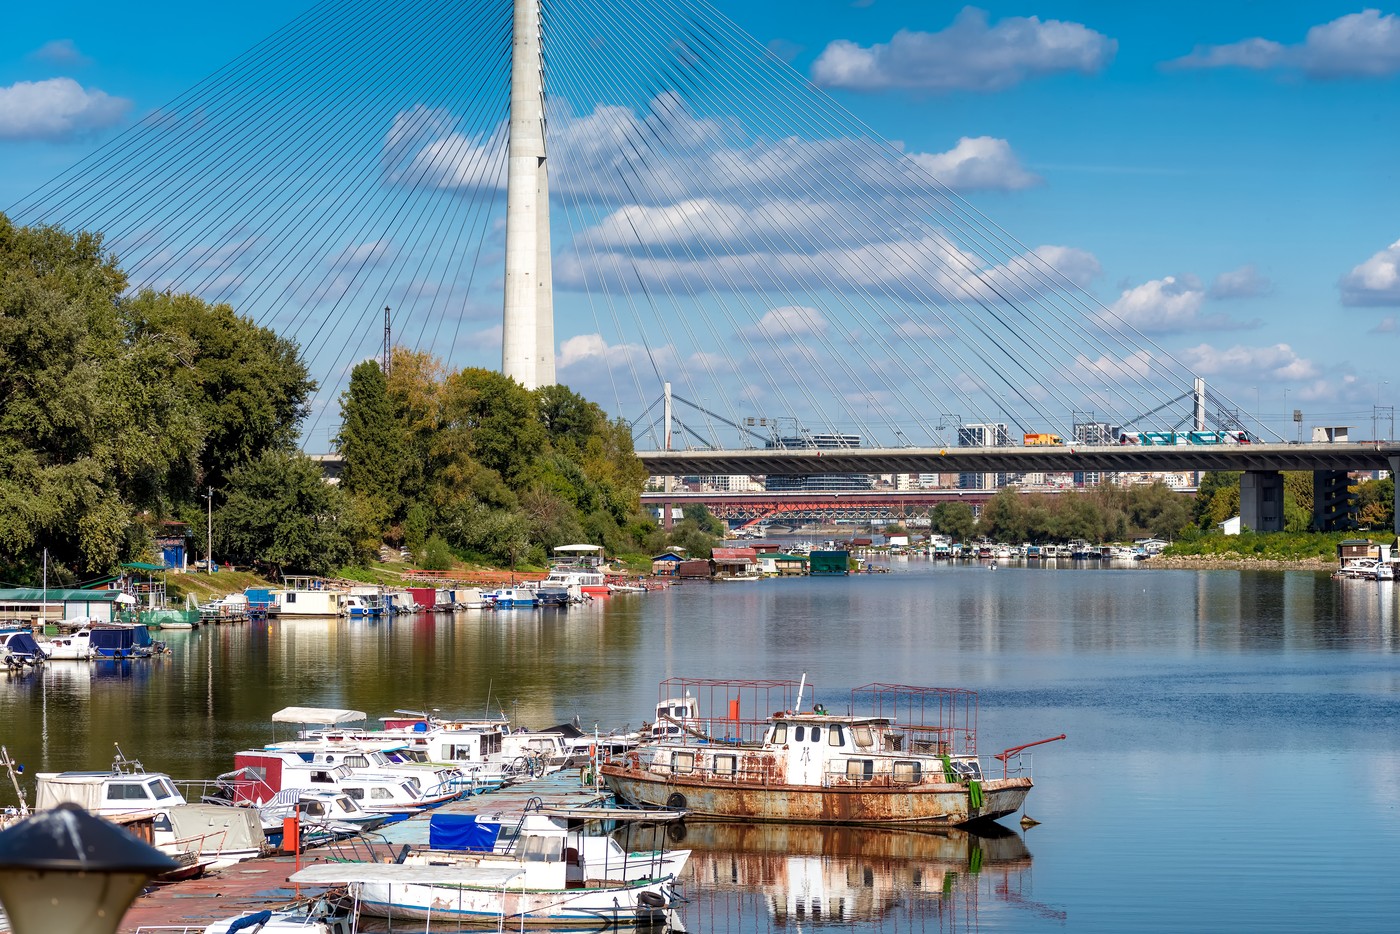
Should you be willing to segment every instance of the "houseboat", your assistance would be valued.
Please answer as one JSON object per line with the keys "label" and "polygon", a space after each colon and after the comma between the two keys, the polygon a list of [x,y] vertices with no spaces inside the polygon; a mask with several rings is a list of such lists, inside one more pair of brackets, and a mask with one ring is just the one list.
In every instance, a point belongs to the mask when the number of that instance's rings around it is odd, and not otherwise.
{"label": "houseboat", "polygon": [[[1039,742],[1009,749],[984,762],[976,749],[976,693],[964,690],[875,684],[853,690],[848,714],[830,714],[820,703],[802,707],[805,682],[777,681],[746,682],[672,679],[662,684],[663,703],[683,713],[657,719],[681,729],[600,767],[600,774],[618,797],[636,806],[671,807],[708,819],[805,823],[958,825],[999,818],[1020,809],[1033,783],[1023,750]],[[703,700],[701,717],[692,717],[691,696]]]}
{"label": "houseboat", "polygon": [[344,615],[346,596],[344,592],[330,589],[326,581],[316,577],[288,576],[284,579],[284,587],[268,592],[271,600],[268,610],[268,615],[280,617],[319,617]]}

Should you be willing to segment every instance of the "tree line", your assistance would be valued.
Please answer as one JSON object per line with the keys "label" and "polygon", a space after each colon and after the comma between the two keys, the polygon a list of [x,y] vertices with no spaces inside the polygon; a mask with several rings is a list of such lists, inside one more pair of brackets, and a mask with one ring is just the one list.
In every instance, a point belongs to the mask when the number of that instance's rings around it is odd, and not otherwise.
{"label": "tree line", "polygon": [[[500,564],[541,564],[558,544],[586,541],[604,545],[612,554],[660,551],[669,541],[639,504],[646,471],[635,457],[627,425],[562,385],[528,391],[496,372],[472,368],[455,371],[426,354],[395,348],[388,378],[373,360],[357,364],[340,402],[343,426],[335,442],[345,466],[339,484],[325,482],[322,466],[298,451],[298,437],[316,386],[296,344],[223,304],[212,305],[192,295],[128,290],[128,279],[98,234],[16,226],[0,214],[0,582],[32,584],[46,550],[54,583],[89,580],[113,573],[121,562],[152,558],[155,539],[184,523],[200,556],[208,552],[205,495],[212,489],[215,558],[268,571],[323,573],[374,559],[383,544],[408,546],[419,563],[444,567],[461,558]],[[674,538],[707,552],[716,530],[700,516],[679,525]]]}

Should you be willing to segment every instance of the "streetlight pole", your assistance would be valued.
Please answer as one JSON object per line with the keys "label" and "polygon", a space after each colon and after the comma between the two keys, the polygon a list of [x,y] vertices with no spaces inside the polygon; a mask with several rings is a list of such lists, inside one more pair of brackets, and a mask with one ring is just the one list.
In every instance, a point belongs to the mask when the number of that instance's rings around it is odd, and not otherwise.
{"label": "streetlight pole", "polygon": [[206,495],[208,507],[208,518],[206,548],[206,572],[212,574],[214,568],[212,554],[212,486],[210,486]]}

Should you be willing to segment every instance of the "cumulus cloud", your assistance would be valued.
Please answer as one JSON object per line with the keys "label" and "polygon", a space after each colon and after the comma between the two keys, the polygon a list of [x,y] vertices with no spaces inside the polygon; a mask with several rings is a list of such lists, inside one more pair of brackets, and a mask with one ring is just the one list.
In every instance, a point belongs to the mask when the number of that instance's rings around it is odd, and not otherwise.
{"label": "cumulus cloud", "polygon": [[1199,330],[1219,330],[1246,329],[1260,326],[1258,321],[1240,322],[1221,314],[1205,315],[1201,313],[1207,294],[1201,282],[1192,276],[1166,276],[1125,290],[1111,306],[1105,320],[1125,322],[1144,333],[1174,333]]}
{"label": "cumulus cloud", "polygon": [[943,184],[956,189],[999,189],[1012,190],[1026,188],[1040,183],[1042,179],[1024,169],[1006,140],[984,136],[974,138],[962,137],[954,149],[944,153],[932,154],[913,154],[909,157],[917,165]]}
{"label": "cumulus cloud", "polygon": [[863,47],[848,40],[832,41],[814,62],[811,73],[815,84],[864,92],[898,88],[942,92],[960,90],[999,91],[1036,77],[1064,72],[1098,73],[1111,61],[1117,51],[1117,42],[1079,23],[1028,17],[1007,17],[990,26],[987,12],[966,6],[946,29],[935,33],[901,30],[887,43]]}
{"label": "cumulus cloud", "polygon": [[1342,277],[1339,284],[1343,303],[1350,306],[1383,306],[1400,305],[1400,240],[1374,254]]}
{"label": "cumulus cloud", "polygon": [[1223,375],[1239,378],[1246,373],[1250,379],[1299,382],[1314,379],[1322,375],[1322,370],[1315,362],[1299,356],[1288,344],[1252,347],[1239,345],[1228,348],[1217,348],[1204,343],[1184,351],[1185,359],[1195,373],[1202,376]]}
{"label": "cumulus cloud", "polygon": [[1273,285],[1268,278],[1260,274],[1254,265],[1250,264],[1219,274],[1210,287],[1209,297],[1213,299],[1227,299],[1256,297],[1266,295],[1272,291]]}
{"label": "cumulus cloud", "polygon": [[1081,373],[1091,375],[1110,383],[1115,383],[1146,379],[1151,376],[1154,360],[1149,351],[1139,350],[1125,357],[1117,358],[1102,354],[1097,358],[1090,358],[1081,354],[1075,358],[1074,369]]}
{"label": "cumulus cloud", "polygon": [[76,138],[121,122],[131,105],[129,100],[109,95],[99,89],[86,89],[71,78],[60,77],[36,82],[21,81],[7,87],[0,87],[0,139],[58,141]]}
{"label": "cumulus cloud", "polygon": [[814,308],[803,306],[786,306],[772,309],[763,314],[750,333],[754,336],[775,339],[799,340],[805,337],[818,336],[825,334],[828,328],[828,322],[821,312]]}
{"label": "cumulus cloud", "polygon": [[72,39],[65,38],[50,41],[29,54],[30,59],[71,67],[81,67],[91,64],[92,60],[80,52]]}
{"label": "cumulus cloud", "polygon": [[1400,16],[1393,14],[1382,15],[1377,9],[1366,9],[1311,28],[1302,43],[1290,45],[1259,37],[1224,45],[1200,46],[1187,55],[1168,63],[1172,67],[1201,69],[1235,67],[1256,70],[1293,70],[1313,78],[1384,77],[1400,72]]}
{"label": "cumulus cloud", "polygon": [[349,244],[329,260],[331,266],[340,269],[358,269],[385,265],[397,256],[397,251],[392,241],[387,238],[381,238],[376,240],[354,244]]}

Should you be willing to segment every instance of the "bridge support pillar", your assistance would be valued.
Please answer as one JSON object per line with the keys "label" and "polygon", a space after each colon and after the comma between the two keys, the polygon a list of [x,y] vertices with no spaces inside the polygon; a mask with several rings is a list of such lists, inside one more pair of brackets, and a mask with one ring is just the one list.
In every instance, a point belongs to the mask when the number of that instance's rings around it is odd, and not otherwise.
{"label": "bridge support pillar", "polygon": [[1313,472],[1313,530],[1327,532],[1348,529],[1354,526],[1354,512],[1349,490],[1349,477],[1347,471],[1321,470]]}
{"label": "bridge support pillar", "polygon": [[1241,476],[1240,493],[1241,525],[1257,532],[1269,532],[1282,531],[1284,527],[1283,504],[1283,477],[1279,471],[1246,471]]}
{"label": "bridge support pillar", "polygon": [[[1400,490],[1400,468],[1400,456],[1392,456],[1387,458],[1392,482],[1395,490]],[[1394,491],[1392,497],[1393,521],[1394,531],[1397,537],[1400,538],[1400,497]]]}

